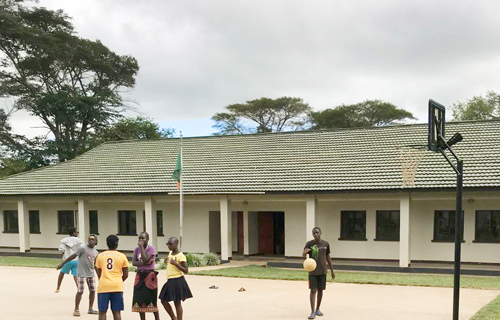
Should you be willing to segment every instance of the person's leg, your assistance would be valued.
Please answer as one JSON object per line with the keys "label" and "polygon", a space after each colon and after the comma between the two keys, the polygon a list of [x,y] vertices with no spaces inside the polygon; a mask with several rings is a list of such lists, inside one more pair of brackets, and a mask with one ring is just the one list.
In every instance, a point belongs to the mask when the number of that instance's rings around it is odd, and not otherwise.
{"label": "person's leg", "polygon": [[111,308],[114,320],[121,320],[121,311],[124,310],[123,292],[114,292],[110,294],[111,298],[110,297],[111,304]]}
{"label": "person's leg", "polygon": [[161,302],[165,309],[168,314],[172,320],[176,320],[176,317],[173,310],[171,306],[168,301],[162,300],[161,301]]}
{"label": "person's leg", "polygon": [[121,311],[112,311],[113,317],[114,320],[121,320]]}
{"label": "person's leg", "polygon": [[310,299],[311,313],[314,313],[315,311],[315,303],[316,291],[312,289],[311,290],[310,295]]}
{"label": "person's leg", "polygon": [[155,320],[159,320],[159,312],[157,311],[158,312],[154,312],[154,314]]}
{"label": "person's leg", "polygon": [[64,273],[62,272],[60,272],[58,278],[56,292],[57,294],[60,290],[60,286],[61,286],[64,275]]}
{"label": "person's leg", "polygon": [[79,304],[80,304],[83,293],[84,292],[77,292],[75,298],[75,312],[79,312]]}
{"label": "person's leg", "polygon": [[141,320],[145,320],[145,313],[143,312],[139,312],[140,318]]}
{"label": "person's leg", "polygon": [[316,314],[318,315],[323,314],[320,311],[320,307],[323,295],[323,290],[318,290],[317,295],[317,301]]}
{"label": "person's leg", "polygon": [[83,278],[78,278],[77,281],[77,292],[75,298],[75,304],[74,315],[79,315],[79,305],[81,301],[82,296],[84,291],[84,285],[85,279]]}
{"label": "person's leg", "polygon": [[99,320],[106,320],[106,315],[108,307],[109,301],[109,293],[98,293],[98,304],[99,316]]}
{"label": "person's leg", "polygon": [[77,287],[78,289],[78,281],[76,276],[73,276],[75,284]]}
{"label": "person's leg", "polygon": [[174,302],[176,308],[177,320],[182,320],[183,318],[183,310],[182,305],[180,300]]}
{"label": "person's leg", "polygon": [[95,278],[93,277],[86,279],[89,290],[89,302],[88,313],[91,314],[96,314],[97,312],[93,309],[93,305],[95,300],[95,294],[96,290],[95,285]]}

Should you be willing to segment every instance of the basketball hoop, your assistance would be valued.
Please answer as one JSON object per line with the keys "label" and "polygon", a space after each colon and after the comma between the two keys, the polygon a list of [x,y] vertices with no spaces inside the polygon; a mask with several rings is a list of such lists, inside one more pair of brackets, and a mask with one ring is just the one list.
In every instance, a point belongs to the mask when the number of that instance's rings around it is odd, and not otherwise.
{"label": "basketball hoop", "polygon": [[415,185],[415,180],[417,169],[419,164],[426,155],[428,150],[426,146],[405,146],[400,149],[400,161],[402,169],[402,187],[411,187]]}

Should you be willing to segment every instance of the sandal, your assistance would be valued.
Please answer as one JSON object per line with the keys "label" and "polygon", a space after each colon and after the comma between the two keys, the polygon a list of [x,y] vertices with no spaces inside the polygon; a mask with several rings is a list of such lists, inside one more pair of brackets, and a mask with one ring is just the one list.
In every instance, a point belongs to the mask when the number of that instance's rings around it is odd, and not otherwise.
{"label": "sandal", "polygon": [[94,310],[90,310],[89,309],[88,314],[98,315],[98,311]]}
{"label": "sandal", "polygon": [[80,312],[77,310],[73,312],[73,316],[80,316]]}
{"label": "sandal", "polygon": [[242,287],[237,291],[240,292],[246,291],[246,289]]}
{"label": "sandal", "polygon": [[210,289],[218,289],[218,286],[213,285],[208,288]]}

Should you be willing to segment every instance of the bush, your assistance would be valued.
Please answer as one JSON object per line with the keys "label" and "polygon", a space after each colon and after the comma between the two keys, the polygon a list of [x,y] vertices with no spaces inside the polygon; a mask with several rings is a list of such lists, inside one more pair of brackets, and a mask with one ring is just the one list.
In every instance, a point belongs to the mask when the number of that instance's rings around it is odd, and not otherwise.
{"label": "bush", "polygon": [[206,266],[206,260],[204,256],[205,255],[193,253],[187,253],[186,256],[187,262],[187,266],[190,267],[197,267]]}
{"label": "bush", "polygon": [[220,264],[220,260],[217,254],[212,252],[204,254],[206,262],[206,265],[209,266],[219,265]]}

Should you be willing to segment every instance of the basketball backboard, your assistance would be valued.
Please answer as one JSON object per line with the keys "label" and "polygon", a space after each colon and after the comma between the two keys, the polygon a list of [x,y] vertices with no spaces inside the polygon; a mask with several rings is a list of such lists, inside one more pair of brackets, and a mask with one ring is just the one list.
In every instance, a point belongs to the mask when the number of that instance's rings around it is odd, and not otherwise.
{"label": "basketball backboard", "polygon": [[442,105],[431,99],[430,98],[428,107],[429,109],[428,132],[428,146],[429,150],[434,151],[438,151],[441,147],[441,142],[438,138],[439,134],[444,140],[445,134],[445,112],[446,108]]}

